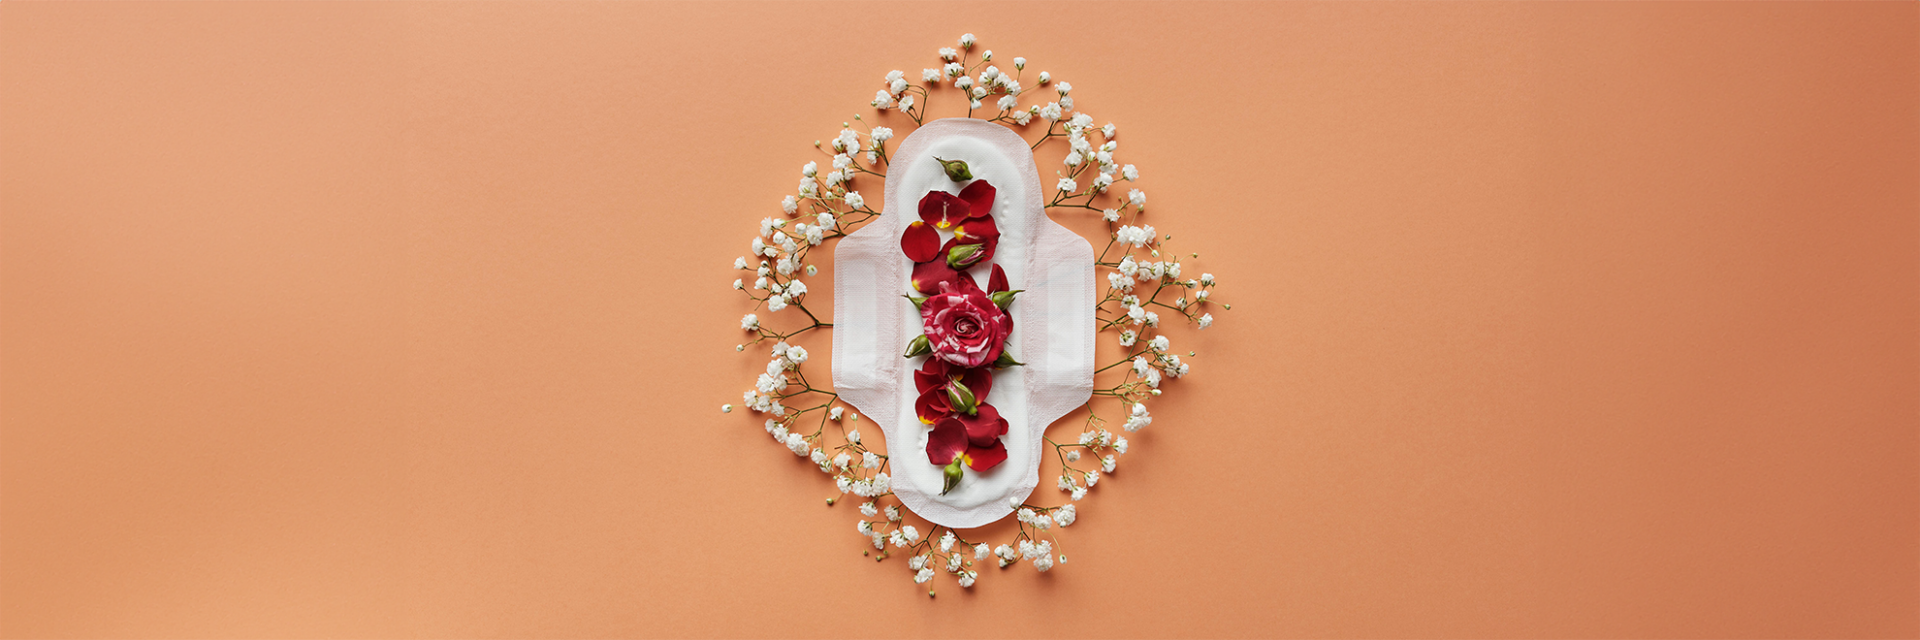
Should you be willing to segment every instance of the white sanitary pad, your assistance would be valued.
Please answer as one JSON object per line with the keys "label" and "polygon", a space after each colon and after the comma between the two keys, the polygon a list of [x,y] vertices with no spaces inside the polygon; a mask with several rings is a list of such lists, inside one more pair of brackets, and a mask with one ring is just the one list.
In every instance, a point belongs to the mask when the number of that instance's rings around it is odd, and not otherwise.
{"label": "white sanitary pad", "polygon": [[[1096,293],[1092,249],[1087,241],[1046,217],[1036,162],[1027,144],[1009,129],[982,119],[952,118],[929,122],[901,141],[888,167],[883,215],[840,241],[834,256],[833,383],[841,398],[885,430],[893,489],[907,508],[936,524],[960,529],[988,524],[1011,513],[1010,498],[1025,499],[1037,485],[1045,427],[1088,401],[1093,384]],[[1023,289],[1009,309],[1015,324],[1006,351],[1027,365],[997,370],[987,399],[1010,424],[1003,439],[1009,458],[984,474],[967,469],[961,485],[944,496],[942,469],[930,463],[925,449],[929,428],[917,419],[913,405],[918,395],[912,375],[926,359],[901,357],[911,339],[923,333],[919,311],[905,298],[913,265],[900,248],[901,233],[918,217],[918,202],[930,190],[958,193],[963,185],[949,180],[934,157],[967,161],[974,178],[989,181],[997,190],[992,214],[1002,235],[992,262],[1003,267],[1012,289]],[[969,271],[984,288],[990,266],[982,264]]]}

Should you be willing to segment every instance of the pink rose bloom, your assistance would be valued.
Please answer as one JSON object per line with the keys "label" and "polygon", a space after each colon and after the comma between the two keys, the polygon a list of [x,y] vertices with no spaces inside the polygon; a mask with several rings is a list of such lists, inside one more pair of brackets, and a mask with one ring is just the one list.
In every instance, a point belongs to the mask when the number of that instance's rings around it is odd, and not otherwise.
{"label": "pink rose bloom", "polygon": [[935,356],[957,367],[970,368],[986,366],[995,362],[1003,352],[1005,339],[1012,329],[1012,319],[967,277],[962,276],[958,283],[944,282],[940,284],[940,293],[929,297],[921,307],[923,327]]}

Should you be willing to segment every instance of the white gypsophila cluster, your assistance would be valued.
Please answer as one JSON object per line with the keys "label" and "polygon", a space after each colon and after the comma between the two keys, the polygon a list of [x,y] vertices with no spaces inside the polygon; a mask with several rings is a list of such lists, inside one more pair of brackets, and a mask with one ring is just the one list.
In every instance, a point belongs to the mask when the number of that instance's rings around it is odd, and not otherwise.
{"label": "white gypsophila cluster", "polygon": [[[964,588],[973,586],[989,556],[1002,568],[1024,561],[1043,573],[1065,562],[1057,532],[1078,522],[1077,506],[1129,450],[1128,440],[1105,426],[1114,415],[1121,431],[1132,435],[1154,422],[1146,403],[1163,394],[1165,381],[1186,376],[1191,366],[1173,352],[1159,315],[1174,312],[1200,330],[1214,324],[1211,306],[1232,307],[1213,299],[1214,274],[1182,280],[1183,257],[1166,247],[1171,239],[1144,222],[1146,195],[1136,184],[1141,174],[1133,164],[1119,163],[1115,124],[1096,125],[1093,117],[1076,109],[1072,85],[1043,71],[1029,78],[1023,56],[995,64],[991,50],[973,56],[977,40],[969,33],[954,47],[941,48],[934,66],[922,69],[917,83],[902,69],[885,74],[869,105],[878,111],[874,125],[858,114],[824,142],[814,142],[824,159],[804,163],[796,191],[779,199],[780,215],[761,218],[745,255],[732,261],[735,271],[750,271],[730,284],[756,303],[739,324],[752,337],[734,350],[771,344],[766,365],[742,396],[740,407],[763,416],[763,428],[779,445],[832,479],[840,496],[826,500],[830,506],[851,494],[859,499],[856,529],[877,559],[905,553],[914,584],[927,585],[943,571]],[[888,455],[870,449],[861,441],[860,418],[832,390],[809,378],[811,357],[803,342],[832,329],[831,320],[810,305],[808,279],[820,270],[808,261],[815,250],[853,232],[880,215],[867,194],[882,193],[890,160],[887,142],[920,126],[936,101],[972,118],[977,110],[993,108],[991,120],[1024,134],[1038,153],[1057,148],[1064,156],[1047,209],[1057,216],[1089,213],[1107,226],[1110,240],[1095,258],[1108,287],[1096,310],[1098,331],[1112,331],[1125,355],[1097,370],[1095,395],[1076,440],[1045,439],[1060,467],[1057,486],[1068,498],[1058,506],[1031,505],[1016,497],[1009,501],[1019,527],[1014,540],[995,546],[905,514],[892,491]]]}

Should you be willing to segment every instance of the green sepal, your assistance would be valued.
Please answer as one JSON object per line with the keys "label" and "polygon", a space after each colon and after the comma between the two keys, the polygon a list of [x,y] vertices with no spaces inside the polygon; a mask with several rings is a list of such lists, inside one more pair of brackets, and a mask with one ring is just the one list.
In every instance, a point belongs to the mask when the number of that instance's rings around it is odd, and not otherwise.
{"label": "green sepal", "polygon": [[924,334],[913,339],[910,343],[903,357],[911,358],[917,356],[930,354],[932,352],[930,342]]}
{"label": "green sepal", "polygon": [[993,364],[994,368],[1004,368],[1012,366],[1024,366],[1024,363],[1015,360],[1008,351],[1003,351]]}
{"label": "green sepal", "polygon": [[903,296],[911,302],[917,309],[922,307],[928,298],[924,297],[917,297],[910,294],[903,294]]}

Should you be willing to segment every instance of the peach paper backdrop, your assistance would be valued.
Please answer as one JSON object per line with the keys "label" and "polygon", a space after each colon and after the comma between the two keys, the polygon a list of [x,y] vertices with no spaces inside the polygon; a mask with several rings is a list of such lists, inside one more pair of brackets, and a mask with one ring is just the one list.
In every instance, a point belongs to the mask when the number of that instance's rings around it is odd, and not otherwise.
{"label": "peach paper backdrop", "polygon": [[[1912,2],[1273,4],[40,3],[0,3],[0,636],[554,636],[1195,636],[1920,636],[1920,6]],[[722,415],[760,364],[733,352],[742,305],[727,267],[826,137],[865,105],[888,69],[918,70],[963,31],[1073,82],[1081,107],[1120,126],[1123,156],[1142,168],[1154,224],[1200,256],[1235,306],[1214,330],[1180,337],[1195,367],[1064,539],[1071,562],[1042,577],[1024,568],[928,599],[898,562],[863,562],[851,507],[743,414]]]}

